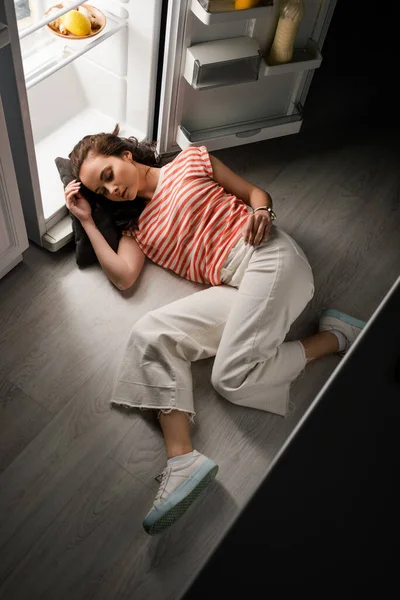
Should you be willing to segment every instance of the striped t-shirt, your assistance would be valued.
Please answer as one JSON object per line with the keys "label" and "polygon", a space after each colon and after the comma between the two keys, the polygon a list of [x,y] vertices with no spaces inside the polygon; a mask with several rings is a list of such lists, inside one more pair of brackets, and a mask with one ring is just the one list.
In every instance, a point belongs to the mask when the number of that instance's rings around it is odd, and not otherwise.
{"label": "striped t-shirt", "polygon": [[182,277],[198,283],[217,285],[221,284],[221,269],[230,251],[242,234],[242,228],[248,217],[248,206],[235,196],[227,193],[214,179],[210,158],[206,148],[202,146],[185,149],[171,162],[160,169],[158,184],[153,196],[144,209],[134,227],[123,234],[133,236],[145,255],[155,263],[173,271]]}

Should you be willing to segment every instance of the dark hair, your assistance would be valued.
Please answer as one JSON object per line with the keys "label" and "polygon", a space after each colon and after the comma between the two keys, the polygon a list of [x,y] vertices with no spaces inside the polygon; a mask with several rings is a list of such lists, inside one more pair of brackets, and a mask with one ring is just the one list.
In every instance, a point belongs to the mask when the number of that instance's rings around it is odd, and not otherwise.
{"label": "dark hair", "polygon": [[[120,157],[125,151],[131,152],[133,160],[150,167],[158,167],[160,164],[160,159],[156,152],[155,147],[156,143],[140,142],[134,137],[125,138],[118,136],[120,128],[117,123],[112,133],[102,133],[86,136],[76,144],[69,156],[71,163],[73,176],[78,180],[81,168],[90,151],[100,155]],[[132,201],[117,203],[98,196],[97,201],[104,205],[107,210],[111,215],[116,226],[122,229],[127,229],[133,226],[137,221],[146,204],[145,200],[139,197]]]}

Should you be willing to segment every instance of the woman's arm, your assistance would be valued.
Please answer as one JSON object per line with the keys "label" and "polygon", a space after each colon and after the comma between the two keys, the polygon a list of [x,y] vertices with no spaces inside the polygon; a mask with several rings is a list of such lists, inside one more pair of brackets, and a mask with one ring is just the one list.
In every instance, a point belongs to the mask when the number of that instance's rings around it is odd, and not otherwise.
{"label": "woman's arm", "polygon": [[120,290],[125,290],[131,287],[138,277],[144,264],[145,256],[133,238],[123,236],[119,242],[117,253],[113,250],[96,226],[92,217],[90,203],[79,193],[80,183],[75,180],[67,185],[65,189],[65,197],[67,207],[74,216],[79,219],[89,238],[101,266],[104,271],[112,283]]}
{"label": "woman's arm", "polygon": [[134,284],[142,269],[145,260],[145,256],[137,244],[133,237],[122,236],[119,242],[117,254],[111,247],[97,228],[92,218],[81,223],[89,238],[101,266],[104,271],[112,283],[120,290],[127,290]]}
{"label": "woman's arm", "polygon": [[272,208],[272,198],[268,193],[249,182],[235,173],[215,157],[210,155],[210,158],[213,170],[213,177],[227,192],[232,194],[239,198],[254,209],[263,206],[268,206]]}

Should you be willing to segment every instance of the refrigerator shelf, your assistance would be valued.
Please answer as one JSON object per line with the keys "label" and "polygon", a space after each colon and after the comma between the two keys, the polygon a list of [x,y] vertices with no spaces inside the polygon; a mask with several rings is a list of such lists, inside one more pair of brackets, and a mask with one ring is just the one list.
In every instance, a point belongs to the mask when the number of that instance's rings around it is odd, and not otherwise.
{"label": "refrigerator shelf", "polygon": [[42,239],[42,243],[45,248],[51,252],[55,252],[68,243],[73,239],[72,221],[70,216],[66,215],[48,230],[44,235]]}
{"label": "refrigerator shelf", "polygon": [[[85,0],[73,0],[72,2],[63,8],[49,16],[41,15],[36,22],[30,25],[19,30],[19,36],[21,40],[42,28],[47,24],[81,5]],[[54,0],[54,4],[57,4],[57,0]]]}
{"label": "refrigerator shelf", "polygon": [[280,136],[296,133],[300,130],[302,122],[302,111],[297,107],[293,114],[255,120],[219,127],[194,131],[190,131],[183,125],[179,126],[176,140],[178,145],[183,149],[193,146],[206,145],[208,150],[212,151],[222,148],[236,146]]}
{"label": "refrigerator shelf", "polygon": [[26,85],[27,89],[29,89],[42,81],[57,71],[92,49],[127,26],[124,22],[119,21],[104,11],[107,18],[107,22],[103,31],[93,38],[78,40],[64,40],[50,32],[47,28],[43,28],[37,31],[22,44],[22,51]]}
{"label": "refrigerator shelf", "polygon": [[213,24],[252,19],[270,16],[273,12],[273,5],[266,6],[262,5],[254,8],[214,13],[206,10],[198,0],[192,0],[191,10],[201,22],[207,25],[213,25]]}
{"label": "refrigerator shelf", "polygon": [[294,49],[292,60],[288,63],[277,65],[268,65],[266,57],[265,60],[264,76],[281,75],[294,72],[299,72],[319,68],[322,62],[322,55],[315,41],[311,39],[306,42],[306,47],[301,49]]}

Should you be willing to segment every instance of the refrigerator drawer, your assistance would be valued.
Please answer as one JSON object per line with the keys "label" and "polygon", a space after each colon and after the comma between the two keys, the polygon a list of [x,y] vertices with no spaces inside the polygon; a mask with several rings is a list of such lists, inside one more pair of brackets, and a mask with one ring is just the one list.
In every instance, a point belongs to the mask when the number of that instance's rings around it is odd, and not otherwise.
{"label": "refrigerator drawer", "polygon": [[262,57],[258,44],[254,39],[247,36],[220,40],[196,44],[187,49],[184,76],[194,89],[199,90],[254,81],[258,80]]}
{"label": "refrigerator drawer", "polygon": [[183,124],[179,127],[176,140],[181,149],[193,146],[206,145],[209,151],[251,143],[280,136],[289,135],[299,132],[302,124],[302,114],[300,110],[296,110],[292,115],[285,115],[272,118],[249,121],[226,126],[194,131],[189,131]]}

